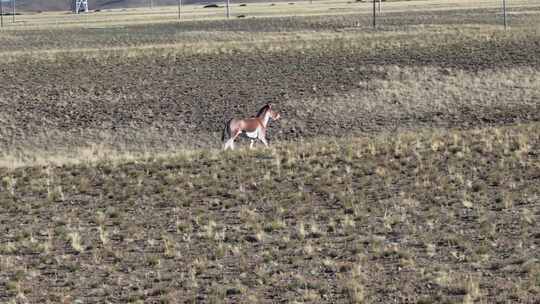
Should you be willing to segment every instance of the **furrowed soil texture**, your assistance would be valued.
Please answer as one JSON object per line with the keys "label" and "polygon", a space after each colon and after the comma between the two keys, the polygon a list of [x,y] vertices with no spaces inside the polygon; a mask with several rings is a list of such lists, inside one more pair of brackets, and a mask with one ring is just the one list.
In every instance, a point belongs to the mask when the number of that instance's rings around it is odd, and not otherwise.
{"label": "furrowed soil texture", "polygon": [[[273,102],[284,119],[271,125],[269,136],[272,140],[294,140],[319,136],[339,136],[424,127],[465,128],[484,125],[500,125],[539,120],[540,80],[540,37],[537,30],[536,15],[523,19],[526,25],[514,31],[503,32],[498,28],[469,25],[463,28],[446,25],[463,13],[442,18],[440,14],[426,14],[431,26],[386,26],[375,32],[367,28],[350,28],[351,17],[327,17],[340,31],[325,32],[315,25],[325,24],[323,17],[289,19],[290,32],[283,35],[269,32],[273,40],[268,40],[236,19],[231,27],[236,30],[209,32],[205,22],[186,23],[187,30],[179,25],[150,25],[145,29],[136,26],[112,32],[106,39],[94,41],[91,34],[75,29],[42,31],[50,43],[43,43],[44,50],[50,47],[54,54],[26,52],[1,64],[0,129],[0,147],[5,151],[23,154],[29,151],[60,151],[95,145],[100,145],[122,150],[166,151],[177,148],[218,147],[224,123],[232,117],[253,116],[264,103]],[[154,31],[160,39],[178,42],[193,39],[189,47],[176,46],[137,50],[154,40],[146,41]],[[267,27],[277,31],[275,19],[244,20],[256,29]],[[80,48],[87,40],[95,42],[96,47],[120,47],[117,51],[87,52]],[[73,39],[65,41],[65,53],[57,52],[59,38],[65,34]],[[26,41],[31,50],[34,39],[22,40],[13,35],[21,51]],[[222,45],[207,45],[219,34]],[[136,49],[123,49],[132,42]],[[246,46],[234,45],[237,39]],[[314,27],[312,32],[304,32],[310,26]],[[432,24],[438,19],[442,25]],[[41,37],[33,32],[30,37]]]}
{"label": "furrowed soil texture", "polygon": [[503,124],[539,120],[540,83],[539,60],[540,39],[500,46],[477,44],[478,49],[466,52],[458,46],[432,53],[427,50],[401,50],[394,54],[362,55],[350,50],[333,50],[328,53],[313,52],[276,54],[197,55],[168,58],[140,58],[129,60],[114,57],[106,60],[69,60],[62,62],[10,63],[2,67],[6,80],[2,85],[4,94],[1,100],[1,144],[3,148],[23,144],[45,150],[65,146],[75,146],[101,142],[122,147],[152,146],[219,147],[219,134],[229,118],[252,116],[264,103],[273,102],[284,119],[273,124],[269,134],[272,139],[286,140],[323,135],[331,136],[365,132],[433,126],[466,127],[484,124]]}
{"label": "furrowed soil texture", "polygon": [[[201,22],[115,27],[93,32],[78,28],[52,28],[1,32],[0,63],[0,303],[299,303],[538,303],[540,299],[540,192],[540,39],[536,9],[521,10],[514,15],[514,27],[505,32],[491,21],[493,11],[468,10],[410,15],[387,14],[386,25],[374,30],[354,25],[355,15]],[[222,126],[231,117],[252,116],[268,101],[284,117],[270,126],[271,149],[220,151]],[[219,24],[229,24],[229,28],[208,31]]]}
{"label": "furrowed soil texture", "polygon": [[0,302],[103,303],[256,303],[296,302],[327,303],[389,302],[438,303],[475,302],[498,303],[537,303],[540,299],[540,233],[538,222],[540,214],[540,124],[534,123],[519,126],[478,129],[469,131],[428,131],[346,140],[315,140],[305,144],[281,145],[271,149],[245,150],[226,154],[211,150],[129,161],[107,161],[91,164],[0,169],[2,180],[0,196]]}

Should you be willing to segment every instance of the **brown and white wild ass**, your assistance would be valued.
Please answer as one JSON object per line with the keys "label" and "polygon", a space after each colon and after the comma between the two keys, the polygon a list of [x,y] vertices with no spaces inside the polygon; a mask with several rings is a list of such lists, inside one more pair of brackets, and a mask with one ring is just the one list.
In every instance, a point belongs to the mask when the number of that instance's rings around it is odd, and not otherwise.
{"label": "brown and white wild ass", "polygon": [[266,147],[269,145],[266,139],[266,131],[270,118],[277,121],[280,117],[280,114],[274,111],[270,102],[260,109],[256,117],[244,119],[232,119],[227,122],[223,131],[222,141],[224,142],[223,150],[229,149],[234,149],[234,140],[242,134],[244,134],[251,139],[250,148],[253,148],[254,141],[257,139],[261,140]]}

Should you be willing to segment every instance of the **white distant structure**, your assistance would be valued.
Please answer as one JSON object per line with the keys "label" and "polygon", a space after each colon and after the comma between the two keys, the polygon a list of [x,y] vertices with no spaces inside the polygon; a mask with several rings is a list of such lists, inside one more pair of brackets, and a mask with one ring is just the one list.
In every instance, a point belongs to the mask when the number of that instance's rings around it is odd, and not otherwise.
{"label": "white distant structure", "polygon": [[82,11],[83,12],[88,13],[88,1],[86,0],[73,0],[75,1],[75,5],[74,10],[76,14],[78,14]]}

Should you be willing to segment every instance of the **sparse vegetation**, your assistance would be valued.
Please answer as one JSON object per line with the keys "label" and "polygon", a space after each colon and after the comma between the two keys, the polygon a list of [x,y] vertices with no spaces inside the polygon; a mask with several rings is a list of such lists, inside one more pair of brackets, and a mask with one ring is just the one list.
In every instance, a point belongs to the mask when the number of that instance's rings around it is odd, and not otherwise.
{"label": "sparse vegetation", "polygon": [[[103,22],[103,30],[87,31],[68,18],[58,26],[48,25],[48,16],[27,17],[42,22],[43,28],[12,26],[1,32],[0,58],[2,74],[0,104],[0,302],[13,303],[147,303],[223,303],[287,302],[292,303],[487,303],[510,302],[535,303],[540,300],[540,266],[538,217],[540,213],[540,66],[537,4],[522,1],[508,33],[495,24],[495,8],[417,11],[404,15],[399,11],[410,4],[388,3],[378,31],[369,30],[369,18],[362,14],[319,15],[320,5],[303,17],[255,18],[180,22],[145,20],[100,21],[89,15],[88,24]],[[260,103],[273,100],[284,118],[270,127],[271,147],[221,152],[218,137],[226,118],[254,114]],[[289,6],[286,2],[272,5],[305,11],[307,2]],[[243,13],[250,16],[264,4],[249,4]]]}
{"label": "sparse vegetation", "polygon": [[[139,282],[136,290],[126,290],[119,296],[124,302],[141,293],[145,299],[156,298],[178,291],[188,300],[193,295],[203,301],[238,300],[247,301],[253,295],[300,301],[349,301],[358,303],[371,300],[408,299],[415,301],[498,301],[510,297],[526,302],[538,298],[537,214],[540,210],[537,176],[539,172],[540,124],[530,123],[517,126],[475,129],[470,131],[440,130],[356,138],[306,141],[302,144],[283,144],[267,150],[242,150],[214,156],[206,151],[194,152],[188,160],[180,154],[129,161],[118,160],[50,168],[56,183],[64,189],[64,199],[45,205],[40,201],[47,193],[33,191],[31,181],[47,176],[47,172],[32,168],[2,169],[2,174],[18,180],[15,196],[5,190],[0,196],[4,212],[3,225],[10,231],[2,236],[2,260],[5,277],[13,282],[16,271],[46,268],[55,272],[65,269],[62,280],[71,283],[61,289],[76,298],[89,296],[86,292],[98,292],[102,283],[118,290]],[[21,283],[45,287],[61,278],[36,280],[26,274],[1,296],[7,299],[18,296]],[[100,186],[108,182],[113,191],[119,193],[137,183],[130,175],[144,176],[141,186],[123,196],[107,196]],[[79,179],[90,179],[92,192],[82,195],[74,185],[80,185]],[[179,190],[193,202],[187,207],[167,198],[176,197]],[[175,181],[156,194],[154,186],[175,175]],[[51,295],[26,291],[25,297],[37,301]],[[11,229],[17,222],[28,223],[22,235]],[[516,153],[525,137],[528,144],[528,154]],[[510,196],[520,203],[504,206],[501,201]],[[89,283],[103,277],[110,278],[88,290]],[[23,264],[7,263],[14,256],[20,256]],[[230,176],[231,172],[238,172],[225,182],[212,176]],[[31,249],[33,244],[46,244],[46,250]],[[463,190],[471,205],[463,205]],[[492,140],[489,151],[485,149],[485,140]],[[45,230],[54,222],[55,232]],[[493,185],[502,171],[505,177]],[[438,146],[437,152],[431,149],[435,141]],[[276,159],[282,164],[279,174]],[[501,283],[508,287],[500,293]],[[400,155],[395,154],[396,146],[400,147]],[[459,137],[459,149],[453,146]],[[313,170],[319,165],[325,170]]]}

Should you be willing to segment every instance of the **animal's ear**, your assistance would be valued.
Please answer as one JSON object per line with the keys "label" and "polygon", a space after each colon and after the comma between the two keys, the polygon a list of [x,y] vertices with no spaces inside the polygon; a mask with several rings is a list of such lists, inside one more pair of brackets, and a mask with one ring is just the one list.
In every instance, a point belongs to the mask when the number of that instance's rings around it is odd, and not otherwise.
{"label": "animal's ear", "polygon": [[267,106],[270,108],[272,108],[272,103],[268,103]]}

